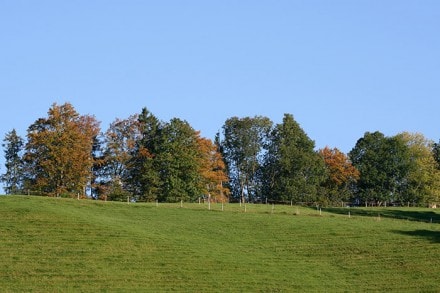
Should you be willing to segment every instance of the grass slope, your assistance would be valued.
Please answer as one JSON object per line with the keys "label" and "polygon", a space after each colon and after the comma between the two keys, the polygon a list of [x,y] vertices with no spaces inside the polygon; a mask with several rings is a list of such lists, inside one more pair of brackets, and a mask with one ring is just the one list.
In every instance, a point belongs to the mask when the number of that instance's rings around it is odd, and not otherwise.
{"label": "grass slope", "polygon": [[[224,213],[218,204],[209,212],[207,205],[185,204],[183,208],[178,205],[130,204],[35,197],[0,196],[0,288],[4,291],[129,291],[264,292],[318,291],[322,292],[373,291],[439,291],[440,260],[438,256],[440,240],[440,225],[434,222],[440,215],[429,210],[399,209],[354,209],[349,219],[346,209],[323,210],[322,216],[315,210],[285,206],[249,205],[245,209],[236,205],[226,205]],[[409,217],[397,219],[391,215],[398,212]],[[433,223],[417,221],[434,218]]]}

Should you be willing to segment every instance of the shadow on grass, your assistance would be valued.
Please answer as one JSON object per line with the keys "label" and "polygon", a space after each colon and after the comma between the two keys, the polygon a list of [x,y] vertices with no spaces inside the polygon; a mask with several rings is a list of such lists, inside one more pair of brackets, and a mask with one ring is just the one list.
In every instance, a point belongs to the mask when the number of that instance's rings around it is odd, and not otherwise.
{"label": "shadow on grass", "polygon": [[431,223],[440,223],[440,215],[432,211],[427,211],[411,210],[395,208],[326,208],[322,210],[324,211],[336,214],[346,215],[350,212],[351,216],[379,217],[398,219],[404,220],[424,222]]}
{"label": "shadow on grass", "polygon": [[424,238],[434,243],[440,243],[440,231],[422,230],[416,230],[414,231],[393,231],[396,233],[403,235],[411,236],[420,238]]}

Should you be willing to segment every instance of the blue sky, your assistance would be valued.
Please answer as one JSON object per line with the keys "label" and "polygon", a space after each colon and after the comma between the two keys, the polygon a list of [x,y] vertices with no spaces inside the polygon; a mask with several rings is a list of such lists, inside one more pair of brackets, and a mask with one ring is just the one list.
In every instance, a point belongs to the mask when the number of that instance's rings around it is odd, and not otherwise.
{"label": "blue sky", "polygon": [[79,113],[95,115],[104,131],[115,118],[125,118],[140,111],[144,106],[164,121],[177,117],[186,120],[205,137],[212,138],[228,118],[261,115],[269,117],[276,123],[280,123],[284,114],[291,112],[319,149],[327,145],[348,152],[365,132],[378,130],[390,136],[403,131],[418,132],[435,141],[440,140],[440,1],[431,0],[347,0],[261,1],[257,0],[187,1],[110,0],[62,1],[0,0],[0,95],[1,99],[0,136],[14,128],[24,137],[28,126],[40,117],[45,117],[52,103],[71,102]]}

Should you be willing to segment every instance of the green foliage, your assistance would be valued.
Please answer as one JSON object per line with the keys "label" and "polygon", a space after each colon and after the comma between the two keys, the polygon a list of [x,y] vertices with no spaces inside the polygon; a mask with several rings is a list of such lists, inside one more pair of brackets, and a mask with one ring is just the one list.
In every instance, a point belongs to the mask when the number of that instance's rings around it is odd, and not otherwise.
{"label": "green foliage", "polygon": [[425,138],[422,134],[416,133],[413,134],[405,132],[398,135],[397,137],[403,141],[409,150],[409,158],[411,166],[408,176],[407,175],[408,187],[406,193],[401,199],[402,202],[412,202],[428,204],[439,202],[440,194],[440,172],[433,151],[433,142]]}
{"label": "green foliage", "polygon": [[8,194],[18,194],[23,191],[24,170],[24,166],[22,158],[22,153],[24,149],[24,140],[19,136],[17,134],[15,129],[6,134],[2,146],[4,148],[6,173],[1,175],[0,179],[4,184],[4,191]]}
{"label": "green foliage", "polygon": [[158,157],[163,139],[162,135],[163,125],[156,116],[149,112],[147,108],[143,108],[138,118],[140,136],[136,143],[130,163],[129,176],[129,182],[134,188],[135,194],[139,195],[141,200],[153,201],[159,197],[161,184],[160,171],[160,164]]}
{"label": "green foliage", "polygon": [[[4,140],[6,173],[1,176],[7,194],[28,191],[35,194],[78,196],[91,189],[93,197],[117,200],[129,195],[139,201],[165,201],[196,200],[199,196],[209,194],[219,200],[231,199],[242,202],[283,201],[304,202],[330,205],[349,200],[351,196],[363,203],[380,205],[389,202],[411,203],[420,205],[435,204],[440,200],[440,147],[418,134],[403,133],[393,137],[385,137],[381,132],[365,133],[347,157],[336,149],[328,151],[329,157],[314,151],[315,144],[290,114],[285,114],[282,123],[274,126],[270,118],[259,116],[227,119],[223,127],[223,141],[217,133],[214,145],[191,127],[188,122],[175,118],[163,123],[144,107],[141,112],[124,119],[116,119],[100,137],[99,122],[92,116],[80,115],[69,102],[62,105],[53,104],[46,118],[38,118],[28,129],[26,144],[14,131],[7,134]],[[358,170],[361,176],[356,183]]]}
{"label": "green foliage", "polygon": [[248,117],[242,118],[234,117],[227,119],[223,127],[223,131],[224,139],[221,143],[222,154],[227,163],[228,171],[230,178],[230,184],[233,197],[243,202],[247,199],[249,201],[258,200],[262,195],[262,181],[260,176],[264,162],[264,153],[268,143],[269,134],[272,128],[272,121],[266,117],[256,116],[252,118]]}
{"label": "green foliage", "polygon": [[380,132],[366,133],[357,143],[355,147],[350,153],[350,157],[354,164],[360,171],[360,179],[357,184],[357,194],[363,202],[373,202],[379,205],[388,202],[399,202],[404,204],[408,203],[428,205],[438,202],[440,195],[440,172],[438,168],[438,164],[435,158],[435,145],[420,134],[402,133],[393,137],[386,137]]}
{"label": "green foliage", "polygon": [[437,165],[437,169],[439,169],[440,171],[440,140],[438,143],[434,143],[432,146],[432,151],[435,162],[436,160]]}
{"label": "green foliage", "polygon": [[385,137],[382,133],[378,132],[371,133],[367,132],[356,144],[349,154],[351,160],[360,173],[360,178],[356,186],[357,196],[364,202],[380,205],[386,202],[395,201],[402,197],[406,192],[407,184],[407,176],[410,170],[411,166],[409,159],[409,149],[402,140],[396,137]]}
{"label": "green foliage", "polygon": [[202,192],[201,180],[199,171],[200,167],[200,155],[196,131],[185,121],[178,119],[173,119],[165,125],[162,131],[163,138],[157,158],[160,168],[160,176],[162,184],[160,188],[161,192],[159,199],[171,202],[183,200],[195,200]]}
{"label": "green foliage", "polygon": [[[181,209],[179,204],[133,204],[82,200],[0,196],[0,240],[2,265],[0,269],[0,288],[6,292],[54,292],[58,291],[93,292],[99,291],[128,292],[322,292],[433,292],[438,291],[438,276],[440,272],[440,262],[437,256],[440,240],[439,213],[424,209],[351,209],[323,210],[321,216],[317,210],[297,207],[248,204],[246,213],[236,204],[225,205],[225,211],[221,213],[221,207],[212,205],[214,210],[208,211],[206,205],[186,204]],[[394,219],[402,215],[402,220]]]}
{"label": "green foliage", "polygon": [[111,123],[105,134],[105,148],[103,154],[105,162],[104,174],[102,174],[112,180],[116,178],[123,181],[124,185],[128,185],[127,179],[130,167],[130,163],[136,143],[140,136],[136,115],[135,115],[123,120],[117,119]]}
{"label": "green foliage", "polygon": [[307,202],[312,202],[316,201],[319,188],[325,177],[325,170],[323,158],[314,151],[314,142],[310,139],[299,125],[290,114],[285,114],[282,124],[277,125],[274,130],[271,137],[271,142],[266,158],[265,173],[267,177],[266,192],[269,198],[282,201]]}

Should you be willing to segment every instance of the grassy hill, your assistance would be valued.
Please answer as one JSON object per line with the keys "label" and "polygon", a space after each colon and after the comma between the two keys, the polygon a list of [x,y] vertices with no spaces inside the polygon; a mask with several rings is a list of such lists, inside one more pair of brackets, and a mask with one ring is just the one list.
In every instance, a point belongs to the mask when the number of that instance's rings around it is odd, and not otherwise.
{"label": "grassy hill", "polygon": [[315,209],[265,205],[247,205],[245,209],[237,205],[226,205],[223,212],[220,205],[213,205],[209,211],[207,205],[185,204],[182,209],[179,204],[134,204],[17,196],[0,196],[0,291],[35,291],[39,292],[68,291],[149,291],[153,292],[174,291],[207,292],[289,292],[394,291],[440,291],[440,214],[427,209],[324,209],[321,214]]}

